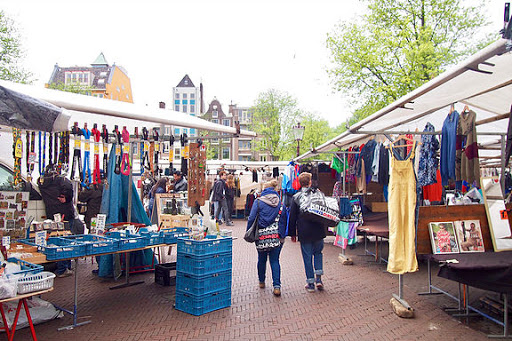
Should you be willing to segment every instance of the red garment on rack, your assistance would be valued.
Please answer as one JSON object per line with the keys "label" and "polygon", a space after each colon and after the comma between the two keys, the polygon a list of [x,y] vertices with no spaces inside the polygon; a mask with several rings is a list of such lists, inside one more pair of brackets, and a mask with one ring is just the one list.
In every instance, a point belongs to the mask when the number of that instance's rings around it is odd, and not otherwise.
{"label": "red garment on rack", "polygon": [[440,170],[438,169],[436,173],[436,178],[437,182],[433,184],[429,185],[423,187],[423,199],[428,200],[432,203],[433,202],[438,201],[442,201],[442,188]]}

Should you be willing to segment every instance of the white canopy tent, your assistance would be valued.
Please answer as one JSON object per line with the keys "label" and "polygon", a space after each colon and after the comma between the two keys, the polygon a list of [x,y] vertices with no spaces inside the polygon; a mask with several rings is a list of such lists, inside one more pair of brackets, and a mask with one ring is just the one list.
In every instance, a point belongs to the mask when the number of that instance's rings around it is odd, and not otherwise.
{"label": "white canopy tent", "polygon": [[512,101],[512,54],[506,50],[506,39],[501,39],[480,51],[463,62],[370,116],[353,125],[345,132],[317,147],[299,156],[295,160],[311,157],[315,154],[348,147],[355,144],[359,144],[368,139],[371,135],[381,133],[398,133],[422,131],[428,121],[433,124],[437,131],[441,131],[442,125],[451,105],[455,103],[455,108],[460,112],[465,105],[477,113],[477,123],[478,141],[480,145],[491,149],[481,149],[480,154],[484,161],[489,157],[494,157],[499,162],[505,145],[500,144],[502,136],[506,134],[508,121],[502,120],[509,117]]}
{"label": "white canopy tent", "polygon": [[[102,124],[101,118],[105,119],[105,116],[133,120],[132,125],[136,121],[148,123],[152,123],[177,126],[187,128],[201,129],[224,133],[237,134],[236,128],[213,123],[199,118],[182,113],[170,110],[137,105],[125,102],[109,100],[39,87],[0,80],[0,85],[6,88],[20,93],[52,104],[58,107],[65,109],[62,114],[55,122],[53,131],[62,131],[69,130],[73,122],[84,115],[96,114],[100,115],[97,122]],[[254,132],[244,130],[240,130],[240,136],[257,136]]]}

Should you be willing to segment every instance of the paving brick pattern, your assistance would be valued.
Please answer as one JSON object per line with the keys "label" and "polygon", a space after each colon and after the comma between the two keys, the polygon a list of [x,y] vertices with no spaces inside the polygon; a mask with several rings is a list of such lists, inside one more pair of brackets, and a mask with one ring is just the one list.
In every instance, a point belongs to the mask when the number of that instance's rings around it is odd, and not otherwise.
{"label": "paving brick pattern", "polygon": [[[307,293],[304,288],[305,278],[299,244],[287,240],[281,254],[282,278],[282,297],[273,297],[269,266],[266,289],[259,289],[256,269],[257,255],[253,245],[246,243],[242,238],[246,222],[239,219],[233,228],[233,235],[239,238],[233,241],[233,269],[232,306],[197,317],[173,309],[175,287],[164,287],[154,283],[154,275],[150,273],[133,275],[131,281],[144,280],[145,284],[109,291],[109,287],[124,281],[101,280],[90,272],[96,267],[89,258],[80,260],[79,286],[79,321],[92,320],[90,324],[78,327],[72,330],[56,331],[60,327],[71,324],[72,318],[66,314],[64,318],[55,320],[36,326],[37,337],[41,340],[204,340],[472,340],[487,340],[485,332],[501,333],[501,329],[484,322],[470,323],[469,327],[446,313],[442,308],[452,304],[448,299],[437,296],[424,297],[416,294],[426,288],[426,264],[421,264],[422,272],[404,276],[404,297],[415,310],[415,319],[403,319],[394,314],[389,303],[392,294],[398,292],[397,277],[385,272],[385,266],[370,262],[371,257],[357,257],[363,250],[362,244],[346,253],[353,258],[355,264],[351,266],[342,265],[338,257],[341,249],[332,245],[333,237],[327,237],[324,252],[324,292]],[[73,303],[74,277],[55,279],[55,290],[42,297],[59,306],[71,308]],[[29,330],[25,329],[16,332],[16,340],[31,340]],[[440,283],[449,289],[454,290],[455,286],[447,281]]]}

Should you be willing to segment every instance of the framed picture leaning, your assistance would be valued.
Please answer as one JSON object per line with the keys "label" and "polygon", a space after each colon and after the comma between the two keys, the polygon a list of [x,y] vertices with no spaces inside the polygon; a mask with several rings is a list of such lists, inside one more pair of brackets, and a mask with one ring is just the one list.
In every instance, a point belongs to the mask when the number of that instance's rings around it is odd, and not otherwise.
{"label": "framed picture leaning", "polygon": [[433,254],[440,254],[459,253],[460,250],[453,222],[431,222],[429,224],[430,240],[431,238],[432,248]]}

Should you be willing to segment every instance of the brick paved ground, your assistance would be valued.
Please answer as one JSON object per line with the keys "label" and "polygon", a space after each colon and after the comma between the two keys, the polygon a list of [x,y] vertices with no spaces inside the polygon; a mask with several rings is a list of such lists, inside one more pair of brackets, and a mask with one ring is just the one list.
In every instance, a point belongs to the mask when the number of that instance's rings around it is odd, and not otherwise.
{"label": "brick paved ground", "polygon": [[[90,273],[93,268],[89,260],[80,260],[79,309],[79,322],[90,319],[92,323],[67,331],[56,331],[60,327],[70,324],[72,320],[70,315],[36,326],[37,336],[41,340],[284,340],[487,340],[485,332],[499,333],[503,330],[496,325],[483,321],[471,322],[469,327],[443,311],[442,307],[454,304],[444,296],[420,296],[416,294],[426,289],[426,265],[421,263],[421,272],[405,276],[404,297],[416,311],[415,319],[401,319],[393,313],[389,303],[392,294],[398,291],[397,277],[383,271],[386,267],[367,261],[371,257],[358,257],[363,250],[361,245],[346,253],[353,258],[355,265],[343,266],[338,258],[340,249],[332,245],[333,237],[327,237],[324,252],[324,283],[326,288],[324,292],[307,293],[304,289],[305,278],[299,245],[287,241],[281,254],[282,276],[282,297],[273,297],[269,277],[266,289],[259,289],[256,271],[257,254],[253,246],[243,241],[242,237],[246,222],[241,220],[235,223],[233,234],[239,238],[233,242],[233,279],[231,307],[196,317],[173,309],[175,287],[163,287],[154,283],[154,276],[150,273],[131,276],[132,280],[144,280],[145,284],[117,290],[108,290],[115,282],[101,280]],[[73,277],[56,279],[54,291],[42,297],[60,306],[71,307],[73,302]],[[447,281],[435,278],[439,285],[455,293],[455,286]],[[30,334],[27,328],[16,333],[19,340],[30,340]]]}

